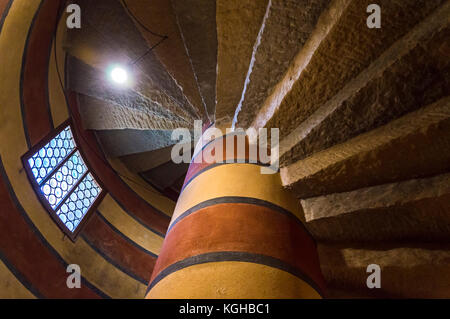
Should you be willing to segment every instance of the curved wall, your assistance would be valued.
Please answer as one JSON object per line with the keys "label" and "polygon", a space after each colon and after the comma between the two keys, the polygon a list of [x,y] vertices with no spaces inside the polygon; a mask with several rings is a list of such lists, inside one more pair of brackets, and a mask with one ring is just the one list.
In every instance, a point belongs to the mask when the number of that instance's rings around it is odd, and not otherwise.
{"label": "curved wall", "polygon": [[[102,156],[92,133],[83,129],[79,117],[76,93],[68,93],[68,105],[61,88],[55,61],[55,50],[57,54],[59,70],[64,70],[64,53],[61,47],[65,24],[64,18],[60,21],[55,45],[53,39],[60,4],[60,0],[0,0],[0,59],[2,63],[0,72],[0,298],[143,298],[174,207],[174,202],[137,184],[123,180]],[[60,124],[69,118],[69,113],[73,120],[76,140],[89,166],[108,193],[75,242],[65,237],[40,203],[29,182],[20,160],[22,155]],[[82,285],[81,289],[69,289],[66,285],[66,268],[68,264],[77,264],[81,267]]]}

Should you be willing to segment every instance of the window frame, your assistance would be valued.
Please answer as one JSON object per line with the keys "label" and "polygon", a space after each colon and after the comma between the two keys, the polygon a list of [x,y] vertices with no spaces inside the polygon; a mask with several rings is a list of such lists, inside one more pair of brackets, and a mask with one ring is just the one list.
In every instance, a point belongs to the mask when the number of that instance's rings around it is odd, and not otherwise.
{"label": "window frame", "polygon": [[[77,133],[71,119],[69,118],[56,128],[55,128],[46,136],[42,140],[32,147],[21,157],[22,165],[25,171],[29,181],[36,195],[44,208],[56,224],[65,235],[70,238],[72,242],[75,242],[78,236],[92,215],[97,209],[99,205],[106,195],[107,193],[104,186],[94,172],[86,159],[86,157],[78,142]],[[75,143],[75,148],[71,153],[67,154],[65,159],[54,168],[52,172],[54,174],[76,151],[79,151],[81,157],[86,166],[87,170],[83,177],[75,184],[69,193],[67,193],[65,199],[67,199],[86,176],[90,173],[101,190],[97,197],[72,233],[58,216],[42,192],[29,164],[28,160],[67,127],[69,127],[72,133],[72,137]],[[59,208],[65,201],[58,204]]]}

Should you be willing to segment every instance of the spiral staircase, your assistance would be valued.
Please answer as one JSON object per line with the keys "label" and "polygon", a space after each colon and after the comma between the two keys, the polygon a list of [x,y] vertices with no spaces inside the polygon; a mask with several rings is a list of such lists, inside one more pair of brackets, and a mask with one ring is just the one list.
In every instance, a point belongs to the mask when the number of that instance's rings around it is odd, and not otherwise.
{"label": "spiral staircase", "polygon": [[[194,120],[213,121],[228,119],[240,128],[279,128],[282,184],[294,192],[304,212],[308,227],[318,242],[321,265],[331,297],[441,297],[450,293],[450,0],[378,0],[382,16],[381,29],[371,29],[366,26],[368,0],[150,0],[77,0],[82,9],[82,28],[69,30],[63,45],[67,53],[66,78],[68,88],[77,93],[84,128],[95,131],[98,142],[110,162],[133,179],[174,199],[179,195],[188,166],[171,162],[172,131],[179,127],[193,129]],[[107,80],[107,70],[113,63],[126,66],[132,75],[132,85],[120,87]],[[382,268],[382,289],[368,290],[366,266],[378,263]]]}

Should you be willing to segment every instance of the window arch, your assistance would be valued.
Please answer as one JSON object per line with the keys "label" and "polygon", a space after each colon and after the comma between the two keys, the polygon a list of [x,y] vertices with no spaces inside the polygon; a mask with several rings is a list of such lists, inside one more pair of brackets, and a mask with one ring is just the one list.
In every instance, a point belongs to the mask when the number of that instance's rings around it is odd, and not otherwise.
{"label": "window arch", "polygon": [[66,121],[38,144],[29,150],[22,158],[23,164],[32,185],[41,202],[53,219],[67,236],[75,240],[89,216],[95,210],[105,193],[85,162],[75,140],[70,121]]}

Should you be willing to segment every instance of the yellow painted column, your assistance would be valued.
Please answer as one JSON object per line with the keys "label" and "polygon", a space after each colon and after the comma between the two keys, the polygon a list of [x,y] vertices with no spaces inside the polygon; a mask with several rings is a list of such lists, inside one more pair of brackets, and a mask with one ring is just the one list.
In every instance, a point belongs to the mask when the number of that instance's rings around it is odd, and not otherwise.
{"label": "yellow painted column", "polygon": [[[246,163],[209,163],[192,161],[181,194],[179,198],[147,291],[146,298],[320,298],[323,294],[324,282],[320,269],[315,242],[304,226],[299,204],[289,191],[282,187],[279,173],[271,174],[261,174],[261,163],[249,163],[248,141],[246,140]],[[223,148],[223,158],[227,158],[225,136],[216,138],[202,149],[195,157],[211,152],[212,148]],[[237,154],[233,154],[232,158],[238,158]]]}

